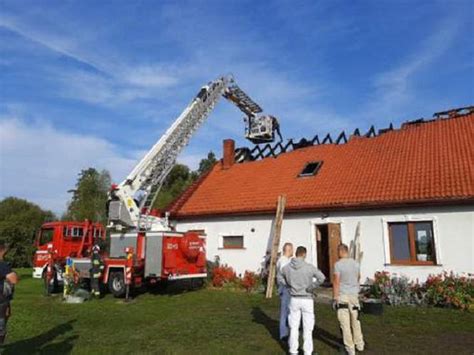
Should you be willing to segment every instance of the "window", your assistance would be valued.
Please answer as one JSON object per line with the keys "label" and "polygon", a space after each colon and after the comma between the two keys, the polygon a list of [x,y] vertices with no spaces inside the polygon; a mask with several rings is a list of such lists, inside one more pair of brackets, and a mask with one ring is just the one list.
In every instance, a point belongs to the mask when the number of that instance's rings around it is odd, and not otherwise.
{"label": "window", "polygon": [[223,248],[226,249],[242,249],[244,248],[243,237],[244,236],[223,236]]}
{"label": "window", "polygon": [[63,236],[68,237],[82,237],[84,231],[82,227],[64,227],[63,230]]}
{"label": "window", "polygon": [[40,245],[44,245],[52,241],[53,240],[54,230],[53,228],[48,228],[50,229],[42,229],[41,232],[40,241]]}
{"label": "window", "polygon": [[72,230],[72,234],[70,234],[74,237],[82,237],[83,235],[83,228],[81,227],[73,227]]}
{"label": "window", "polygon": [[389,229],[391,264],[422,265],[436,265],[436,259],[432,221],[424,222],[397,222],[388,224]]}
{"label": "window", "polygon": [[304,177],[313,176],[317,174],[321,167],[323,162],[322,161],[318,161],[316,162],[311,162],[307,163],[299,175],[299,177]]}

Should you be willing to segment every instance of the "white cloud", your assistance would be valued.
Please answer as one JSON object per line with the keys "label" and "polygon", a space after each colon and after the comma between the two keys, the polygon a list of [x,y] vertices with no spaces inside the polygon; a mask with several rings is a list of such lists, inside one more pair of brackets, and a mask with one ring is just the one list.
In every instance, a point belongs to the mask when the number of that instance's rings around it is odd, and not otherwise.
{"label": "white cloud", "polygon": [[133,167],[136,159],[123,156],[118,152],[116,147],[104,139],[60,131],[49,124],[43,122],[31,124],[15,117],[0,117],[0,197],[13,196],[25,198],[56,212],[65,211],[66,203],[70,196],[66,191],[73,188],[80,170],[85,168],[92,167],[110,170],[113,180],[120,182]]}
{"label": "white cloud", "polygon": [[142,87],[148,87],[163,88],[172,86],[177,85],[179,81],[177,72],[171,68],[168,68],[162,65],[160,66],[148,66],[144,65],[142,66],[134,67],[130,67],[125,69],[123,74],[125,80],[129,82],[130,84]]}
{"label": "white cloud", "polygon": [[441,22],[438,28],[412,53],[405,58],[401,64],[379,74],[374,78],[373,83],[375,91],[373,99],[369,101],[364,114],[370,116],[374,116],[400,114],[405,110],[410,100],[420,100],[412,91],[413,84],[419,73],[429,68],[432,63],[450,48],[460,28],[460,21],[456,18],[450,18]]}
{"label": "white cloud", "polygon": [[7,16],[5,13],[0,15],[0,26],[18,34],[26,39],[57,53],[61,54],[77,61],[90,66],[98,70],[102,70],[102,64],[95,58],[90,58],[87,54],[82,53],[80,44],[75,40],[71,40],[64,36],[58,35],[55,33],[44,31],[37,27],[30,27],[27,23],[19,21],[13,16]]}
{"label": "white cloud", "polygon": [[59,82],[59,94],[64,97],[77,99],[89,103],[108,106],[126,103],[139,99],[156,96],[158,90],[176,86],[186,74],[184,70],[178,69],[173,65],[163,63],[154,65],[131,63],[122,57],[117,58],[112,54],[113,50],[102,44],[95,43],[93,32],[84,30],[79,34],[75,32],[71,33],[65,27],[63,21],[55,21],[56,28],[50,29],[46,26],[35,25],[19,17],[0,14],[0,27],[5,28],[32,43],[40,47],[67,57],[77,62],[87,66],[89,70],[74,70],[52,66],[50,78]]}

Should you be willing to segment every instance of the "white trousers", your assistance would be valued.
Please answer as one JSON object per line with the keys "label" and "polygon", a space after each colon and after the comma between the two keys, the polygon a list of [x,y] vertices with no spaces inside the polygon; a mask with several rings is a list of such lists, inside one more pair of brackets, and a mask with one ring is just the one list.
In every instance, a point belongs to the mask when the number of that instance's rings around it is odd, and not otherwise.
{"label": "white trousers", "polygon": [[290,312],[289,317],[290,334],[289,339],[289,350],[290,354],[298,354],[299,340],[299,328],[302,318],[303,324],[303,346],[304,354],[307,355],[312,354],[313,350],[313,339],[312,334],[315,322],[314,311],[314,303],[312,298],[305,298],[291,297],[289,308]]}
{"label": "white trousers", "polygon": [[288,288],[281,285],[279,289],[280,301],[280,322],[279,333],[280,339],[289,336],[288,318],[289,316],[289,305],[291,297]]}

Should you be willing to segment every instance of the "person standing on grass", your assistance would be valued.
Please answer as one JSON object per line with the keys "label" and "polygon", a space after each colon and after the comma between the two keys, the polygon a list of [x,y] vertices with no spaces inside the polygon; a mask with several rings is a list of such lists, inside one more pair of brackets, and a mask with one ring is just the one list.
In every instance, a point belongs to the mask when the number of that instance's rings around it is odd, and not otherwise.
{"label": "person standing on grass", "polygon": [[290,289],[289,320],[290,333],[289,340],[289,350],[290,354],[298,354],[299,340],[299,329],[302,318],[303,322],[303,349],[305,355],[313,354],[313,341],[312,332],[315,324],[314,309],[313,291],[315,287],[324,282],[325,278],[324,274],[312,264],[305,262],[307,252],[305,247],[299,246],[296,250],[295,256],[282,270],[279,282],[287,285]]}
{"label": "person standing on grass", "polygon": [[90,278],[91,293],[93,297],[100,298],[100,280],[104,267],[100,253],[100,246],[97,244],[95,244],[92,249],[91,261],[92,265],[90,272],[91,273]]}
{"label": "person standing on grass", "polygon": [[4,242],[0,241],[0,344],[3,344],[6,336],[7,330],[7,322],[11,314],[10,302],[11,302],[13,295],[14,285],[16,285],[18,281],[18,276],[4,260],[4,257],[8,250],[7,246]]}
{"label": "person standing on grass", "polygon": [[349,250],[346,244],[339,244],[338,249],[339,260],[335,264],[334,270],[333,295],[333,307],[337,312],[337,316],[343,336],[343,340],[346,352],[351,355],[355,353],[355,348],[359,351],[363,351],[365,346],[360,322],[358,318],[360,307],[359,300],[360,282],[360,265],[353,259],[349,257]]}
{"label": "person standing on grass", "polygon": [[282,250],[282,254],[278,260],[276,267],[277,271],[277,278],[278,292],[280,299],[280,323],[279,332],[280,340],[284,341],[288,339],[289,333],[288,321],[289,309],[290,295],[288,286],[285,284],[280,282],[282,269],[290,262],[293,255],[293,245],[290,243],[285,243]]}

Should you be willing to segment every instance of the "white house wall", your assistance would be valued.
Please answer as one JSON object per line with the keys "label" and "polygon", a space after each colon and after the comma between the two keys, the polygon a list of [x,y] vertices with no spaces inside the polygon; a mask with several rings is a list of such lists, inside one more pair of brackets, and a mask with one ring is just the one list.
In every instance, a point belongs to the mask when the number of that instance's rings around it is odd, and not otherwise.
{"label": "white house wall", "polygon": [[[287,214],[283,221],[281,243],[292,242],[295,246],[302,245],[308,249],[308,261],[317,265],[315,228],[316,224],[340,223],[342,242],[349,244],[354,237],[357,223],[361,223],[360,244],[364,254],[361,265],[362,278],[372,277],[375,271],[386,270],[392,273],[402,274],[414,279],[424,280],[429,274],[450,271],[458,273],[474,273],[474,206],[452,206],[368,211],[331,213],[323,219],[322,213]],[[207,235],[207,257],[212,261],[217,255],[222,262],[231,266],[239,273],[249,270],[256,271],[261,268],[263,259],[268,249],[273,219],[270,215],[255,216],[222,217],[188,220],[174,222],[178,231],[185,231],[191,229],[204,229]],[[388,247],[388,235],[387,222],[406,221],[417,221],[416,220],[433,221],[435,244],[438,266],[410,266],[390,265],[390,255]],[[222,235],[244,235],[244,249],[222,249]]]}

